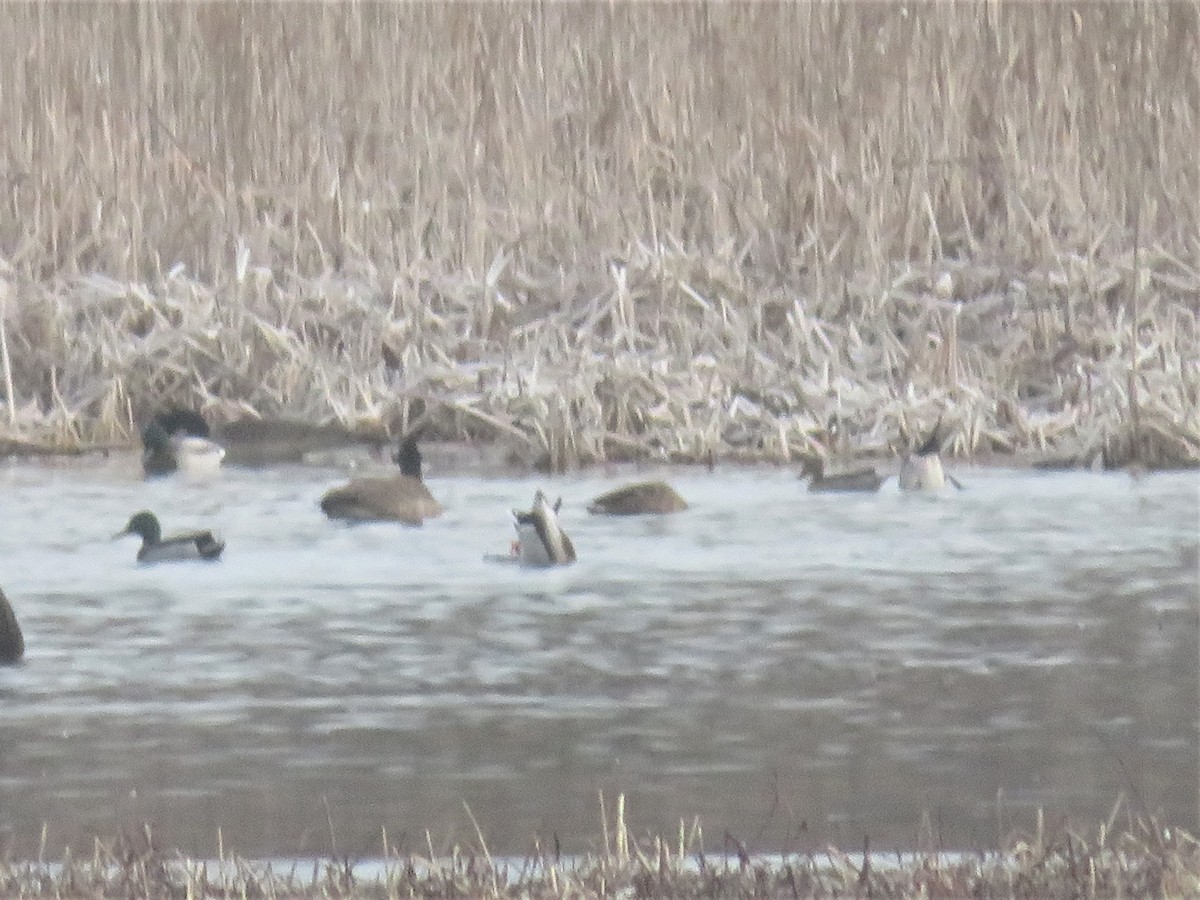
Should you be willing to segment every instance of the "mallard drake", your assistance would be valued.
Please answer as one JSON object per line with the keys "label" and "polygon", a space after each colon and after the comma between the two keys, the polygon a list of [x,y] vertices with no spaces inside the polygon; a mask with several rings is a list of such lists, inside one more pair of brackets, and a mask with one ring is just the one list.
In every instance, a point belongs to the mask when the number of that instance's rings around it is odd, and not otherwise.
{"label": "mallard drake", "polygon": [[596,497],[587,508],[591,514],[623,516],[628,515],[663,514],[686,510],[688,506],[686,502],[670,485],[663,481],[645,481],[622,486]]}
{"label": "mallard drake", "polygon": [[393,520],[412,525],[419,525],[426,519],[440,515],[443,509],[422,480],[422,459],[417,444],[417,435],[410,435],[402,440],[394,458],[400,469],[400,475],[355,478],[345,485],[330,490],[321,498],[320,507],[328,517],[353,521]]}
{"label": "mallard drake", "polygon": [[189,476],[211,476],[218,472],[225,453],[225,449],[210,439],[210,429],[204,418],[194,410],[173,409],[156,416],[142,431],[143,455],[141,459],[146,476],[156,476],[178,471]]}
{"label": "mallard drake", "polygon": [[0,589],[0,665],[17,663],[22,657],[24,652],[24,639],[13,609],[3,591]]}
{"label": "mallard drake", "polygon": [[863,467],[858,469],[832,474],[825,474],[823,457],[811,456],[805,458],[802,464],[800,476],[808,478],[808,491],[813,492],[876,492],[886,479],[872,467]]}
{"label": "mallard drake", "polygon": [[181,560],[197,560],[216,561],[221,555],[226,543],[219,540],[208,530],[195,531],[163,538],[159,521],[151,511],[141,511],[131,517],[125,528],[113,538],[134,534],[142,536],[142,544],[137,554],[137,561],[144,563]]}
{"label": "mallard drake", "polygon": [[522,564],[541,567],[563,565],[575,562],[576,558],[575,550],[569,538],[559,524],[556,513],[561,505],[561,500],[552,506],[542,491],[537,490],[531,510],[527,512],[514,510],[518,538],[516,550]]}
{"label": "mallard drake", "polygon": [[903,460],[899,474],[899,486],[902,491],[937,491],[944,487],[947,481],[940,458],[940,449],[944,437],[939,434],[941,427],[940,416],[930,435],[918,449]]}

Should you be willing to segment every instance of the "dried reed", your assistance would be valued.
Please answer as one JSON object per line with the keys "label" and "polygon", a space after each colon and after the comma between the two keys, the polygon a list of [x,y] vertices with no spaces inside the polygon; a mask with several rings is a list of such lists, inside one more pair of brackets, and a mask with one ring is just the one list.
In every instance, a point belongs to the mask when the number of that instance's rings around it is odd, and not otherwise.
{"label": "dried reed", "polygon": [[[135,420],[163,401],[199,403],[220,419],[249,414],[389,425],[427,407],[443,434],[509,441],[531,461],[558,469],[618,455],[700,460],[712,454],[784,460],[828,442],[831,418],[854,454],[883,455],[944,412],[954,454],[1030,452],[1071,462],[1200,463],[1200,178],[1194,149],[1200,141],[1200,3],[1155,5],[553,5],[19,5],[4,9],[0,38],[26,50],[0,58],[6,192],[0,196],[0,250],[15,299],[5,320],[12,374],[4,436],[61,447],[130,441]],[[953,274],[952,302],[936,292],[943,273]]]}
{"label": "dried reed", "polygon": [[149,828],[108,841],[97,840],[90,855],[65,854],[61,861],[14,862],[0,859],[0,889],[6,896],[71,898],[94,897],[296,898],[487,897],[713,897],[772,896],[839,897],[1150,897],[1193,896],[1200,888],[1200,844],[1187,833],[1146,820],[1111,821],[1084,832],[1066,824],[1049,828],[1040,813],[1033,832],[1013,836],[1002,849],[971,853],[946,853],[928,849],[902,855],[827,847],[816,853],[758,856],[727,834],[727,853],[706,852],[700,828],[680,826],[677,842],[661,837],[635,838],[627,829],[619,806],[611,844],[606,826],[604,851],[568,858],[536,849],[528,858],[492,860],[485,848],[455,847],[445,855],[423,854],[385,844],[382,865],[364,866],[339,858],[311,861],[311,876],[297,875],[300,860],[286,867],[242,859],[222,846],[218,860],[203,861],[160,847]]}

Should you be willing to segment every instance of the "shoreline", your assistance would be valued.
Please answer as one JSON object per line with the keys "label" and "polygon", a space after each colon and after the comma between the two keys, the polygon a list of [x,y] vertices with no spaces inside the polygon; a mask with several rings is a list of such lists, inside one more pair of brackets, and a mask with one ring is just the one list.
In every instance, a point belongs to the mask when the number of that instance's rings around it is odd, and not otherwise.
{"label": "shoreline", "polygon": [[671,836],[631,836],[623,819],[623,798],[618,798],[617,814],[593,852],[560,856],[555,843],[535,841],[527,856],[493,857],[481,833],[470,847],[455,845],[439,855],[430,844],[416,851],[390,844],[386,828],[381,835],[383,855],[346,857],[336,851],[315,857],[247,859],[223,845],[218,831],[218,856],[206,860],[159,846],[148,824],[107,839],[97,837],[90,851],[74,855],[67,849],[61,860],[0,858],[0,890],[25,897],[158,896],[217,897],[243,896],[368,898],[402,896],[535,896],[548,898],[630,896],[657,898],[688,896],[994,896],[1190,896],[1200,891],[1200,843],[1189,832],[1127,815],[1117,824],[1118,805],[1109,821],[1083,830],[1064,820],[1049,826],[1040,810],[1032,830],[1011,832],[999,849],[949,850],[937,845],[926,824],[921,848],[905,850],[873,848],[869,839],[852,851],[825,844],[820,850],[762,853],[751,851],[735,836],[725,834],[720,852],[706,848],[698,821]]}
{"label": "shoreline", "polygon": [[[723,456],[603,459],[582,463],[570,470],[553,472],[516,459],[510,447],[500,442],[431,439],[420,445],[429,458],[439,461],[437,477],[448,478],[466,475],[519,478],[533,474],[561,475],[586,475],[602,472],[614,473],[614,477],[635,477],[640,473],[703,469],[798,469],[805,458],[799,454],[789,459],[761,453],[735,451]],[[1157,472],[1200,471],[1200,460],[1169,462],[1153,467],[1127,462],[1109,467],[1100,456],[1089,463],[1058,454],[1025,452],[1008,454],[992,452],[963,456],[942,455],[947,466],[971,469],[1060,472],[1127,473],[1134,477]],[[291,451],[275,456],[252,447],[226,446],[232,452],[224,464],[224,468],[263,469],[287,465],[312,467],[337,466],[340,462],[375,457],[382,469],[388,466],[381,459],[385,445],[372,435],[297,458]],[[21,464],[61,465],[76,462],[82,465],[126,457],[131,469],[138,467],[141,446],[127,443],[109,443],[65,448],[8,438],[0,438],[0,460]],[[833,468],[874,465],[884,474],[894,474],[900,463],[898,455],[860,454],[838,456],[832,459]]]}

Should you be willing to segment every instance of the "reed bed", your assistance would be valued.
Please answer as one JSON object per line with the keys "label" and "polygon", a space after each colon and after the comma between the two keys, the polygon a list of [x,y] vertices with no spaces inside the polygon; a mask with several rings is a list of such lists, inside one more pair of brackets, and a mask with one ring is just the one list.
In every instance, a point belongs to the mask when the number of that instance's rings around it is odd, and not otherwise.
{"label": "reed bed", "polygon": [[1200,845],[1192,835],[1142,819],[1104,823],[1086,832],[1064,825],[1048,828],[1041,813],[1032,832],[1013,836],[1001,851],[947,852],[929,848],[907,853],[881,853],[867,845],[851,853],[832,846],[813,853],[757,856],[727,833],[722,851],[706,853],[700,825],[681,826],[676,837],[634,837],[624,824],[620,802],[597,850],[568,858],[537,845],[525,859],[494,859],[482,842],[440,855],[394,847],[383,834],[383,857],[368,865],[342,858],[275,864],[247,860],[222,849],[218,859],[200,860],[159,847],[149,829],[95,842],[90,853],[50,863],[0,861],[0,891],[6,896],[32,898],[280,898],[521,897],[540,898],[895,897],[1078,898],[1195,896],[1200,890]]}
{"label": "reed bed", "polygon": [[0,137],[7,191],[0,195],[0,352],[5,389],[0,442],[64,450],[134,442],[137,423],[166,402],[197,405],[217,420],[278,416],[395,431],[423,413],[443,437],[503,441],[528,463],[559,470],[603,459],[789,459],[816,452],[856,457],[895,454],[943,415],[953,455],[1026,454],[1070,464],[1200,465],[1200,72],[1200,2],[1160,4],[779,4],[692,5],[454,4],[35,4],[4,7],[0,37],[23,51],[0,58]]}

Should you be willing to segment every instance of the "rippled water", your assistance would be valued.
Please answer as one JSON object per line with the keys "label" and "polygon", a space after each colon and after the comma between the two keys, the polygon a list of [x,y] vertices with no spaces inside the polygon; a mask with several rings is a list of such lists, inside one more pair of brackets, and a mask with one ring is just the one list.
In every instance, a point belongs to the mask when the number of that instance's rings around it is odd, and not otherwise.
{"label": "rippled water", "polygon": [[[967,490],[932,499],[898,494],[893,483],[876,497],[812,495],[786,470],[673,471],[669,476],[694,509],[660,521],[589,518],[585,501],[620,480],[599,474],[561,479],[428,478],[448,512],[422,528],[335,525],[321,517],[315,500],[344,474],[333,468],[229,469],[214,486],[139,481],[130,461],[65,466],[9,464],[0,470],[0,579],[26,632],[26,663],[0,671],[0,826],[21,854],[35,853],[43,821],[52,849],[149,820],[163,843],[214,854],[218,837],[245,854],[378,854],[380,833],[411,848],[475,840],[468,805],[494,852],[520,853],[557,835],[565,852],[586,850],[600,838],[599,794],[625,793],[632,830],[672,833],[698,815],[710,848],[728,831],[762,851],[843,845],[915,846],[923,813],[935,839],[948,848],[990,847],[1037,809],[1097,822],[1123,793],[1131,807],[1195,829],[1198,788],[1198,478],[1195,472],[1128,476],[957,469]],[[559,495],[580,562],[567,570],[529,571],[484,560],[510,544],[512,507],[527,506],[537,485]],[[216,525],[229,542],[221,564],[135,565],[136,541],[109,539],[138,508],[158,511],[166,530]]]}

